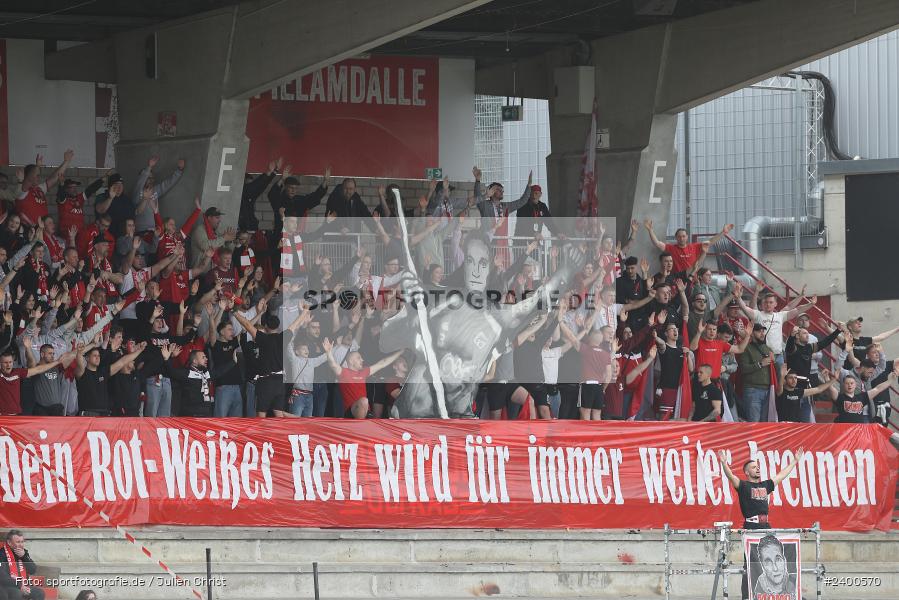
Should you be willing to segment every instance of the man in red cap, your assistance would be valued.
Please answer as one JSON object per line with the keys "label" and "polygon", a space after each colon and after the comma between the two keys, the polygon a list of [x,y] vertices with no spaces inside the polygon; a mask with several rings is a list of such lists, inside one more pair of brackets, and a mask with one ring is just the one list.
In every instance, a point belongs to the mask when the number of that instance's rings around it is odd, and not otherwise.
{"label": "man in red cap", "polygon": [[532,237],[541,232],[544,224],[553,234],[558,235],[562,233],[559,229],[551,214],[547,205],[542,202],[542,190],[541,185],[531,185],[529,201],[516,211],[517,217],[515,235],[519,237]]}

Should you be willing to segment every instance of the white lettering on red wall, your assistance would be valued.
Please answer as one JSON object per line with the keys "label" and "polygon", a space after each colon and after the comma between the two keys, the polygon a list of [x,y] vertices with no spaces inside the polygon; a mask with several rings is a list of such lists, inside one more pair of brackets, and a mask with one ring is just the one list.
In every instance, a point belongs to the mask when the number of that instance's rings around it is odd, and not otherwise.
{"label": "white lettering on red wall", "polygon": [[268,162],[281,155],[293,168],[294,173],[321,174],[329,165],[335,175],[410,178],[422,178],[427,168],[438,165],[439,61],[434,57],[415,57],[374,56],[367,59],[350,59],[287,82],[251,100],[246,133],[251,140],[247,170],[258,172],[266,170]]}

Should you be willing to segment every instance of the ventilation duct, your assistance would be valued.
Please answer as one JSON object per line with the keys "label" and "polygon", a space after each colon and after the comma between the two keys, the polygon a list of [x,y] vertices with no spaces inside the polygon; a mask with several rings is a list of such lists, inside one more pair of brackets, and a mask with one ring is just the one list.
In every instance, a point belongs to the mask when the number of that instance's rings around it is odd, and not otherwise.
{"label": "ventilation duct", "polygon": [[[796,217],[780,217],[758,216],[752,218],[745,223],[743,231],[747,252],[760,261],[763,253],[762,243],[765,237],[792,237],[795,233]],[[799,218],[800,228],[800,235],[808,235],[813,236],[821,233],[822,219],[804,216]],[[754,277],[761,278],[761,266],[756,262],[748,258],[744,261],[747,269]]]}

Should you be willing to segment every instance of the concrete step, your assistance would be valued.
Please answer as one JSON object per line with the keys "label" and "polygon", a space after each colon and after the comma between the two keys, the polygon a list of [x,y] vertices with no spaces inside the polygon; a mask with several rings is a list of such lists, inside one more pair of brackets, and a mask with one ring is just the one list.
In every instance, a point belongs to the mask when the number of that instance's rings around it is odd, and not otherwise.
{"label": "concrete step", "polygon": [[[449,596],[460,598],[501,593],[503,597],[525,598],[535,596],[608,598],[658,594],[664,587],[664,563],[625,564],[557,563],[508,564],[502,563],[418,563],[405,565],[377,563],[323,563],[318,566],[320,586],[324,599],[338,595],[358,599],[379,599],[387,597],[426,598]],[[229,600],[254,591],[283,590],[299,593],[313,589],[312,565],[267,565],[230,563],[213,565],[216,599]],[[129,598],[140,600],[155,598],[161,590],[173,589],[172,580],[152,564],[124,565],[70,563],[62,566],[62,580],[75,576],[87,579],[79,583],[102,589],[104,597],[118,597],[126,589]],[[880,585],[866,588],[862,597],[890,597],[887,591],[899,590],[899,574],[896,562],[832,562],[825,565],[827,577],[877,577]],[[674,575],[671,579],[672,593],[679,597],[697,596],[710,588],[712,575]],[[180,576],[202,591],[206,572],[205,563],[170,565]],[[63,598],[72,595],[85,586],[63,584]],[[672,565],[676,569],[710,567],[707,563],[679,563]],[[814,577],[804,574],[804,587],[808,592],[814,588]],[[739,586],[740,576],[730,575],[730,586]]]}
{"label": "concrete step", "polygon": [[[174,587],[155,561],[162,560],[204,593],[205,547],[213,548],[213,574],[225,584],[214,588],[216,600],[232,600],[313,596],[312,561],[318,561],[322,599],[429,599],[492,596],[515,598],[657,598],[664,597],[664,547],[662,531],[357,530],[202,528],[148,528],[132,531],[138,540],[153,552],[153,560],[110,530],[28,530],[30,554],[42,565],[61,569],[61,599],[74,598],[80,588],[91,587],[102,597],[147,600],[190,596],[190,589]],[[899,585],[899,534],[824,533],[821,551],[828,576],[880,576],[881,588],[852,589],[852,598],[895,598]],[[712,568],[717,557],[716,542],[711,535],[677,535],[671,547],[675,568]],[[695,598],[707,596],[713,576],[674,575],[671,581],[674,598]],[[807,561],[816,555],[813,538],[803,543],[802,552]],[[729,557],[738,566],[743,563],[737,540]],[[814,596],[814,577],[803,578],[806,596]],[[730,591],[739,590],[740,576],[729,576]],[[64,581],[75,576],[86,578],[80,585]],[[851,597],[836,591],[828,597]]]}
{"label": "concrete step", "polygon": [[[594,563],[629,562],[660,562],[664,560],[664,535],[661,531],[558,530],[369,530],[206,528],[150,528],[131,530],[138,541],[150,548],[156,558],[172,563],[205,561],[205,547],[211,547],[213,560],[219,562],[285,563],[340,562],[419,563],[426,562],[590,562]],[[130,544],[113,531],[101,529],[34,529],[27,532],[29,543],[43,562],[65,563],[70,561],[87,562],[126,563],[146,561],[138,546]],[[860,561],[897,560],[898,534],[826,532],[822,536],[822,560],[827,561]],[[672,553],[682,561],[709,561],[717,558],[717,543],[712,535],[682,534],[672,537]],[[815,556],[813,538],[809,537],[802,549],[804,557]],[[734,543],[734,556],[739,556],[739,543]]]}

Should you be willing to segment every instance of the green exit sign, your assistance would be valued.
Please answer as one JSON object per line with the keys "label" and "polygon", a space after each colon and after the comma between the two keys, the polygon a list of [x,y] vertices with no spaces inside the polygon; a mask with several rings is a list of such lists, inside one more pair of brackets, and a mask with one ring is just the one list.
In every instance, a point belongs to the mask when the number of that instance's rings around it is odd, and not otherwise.
{"label": "green exit sign", "polygon": [[443,179],[443,173],[442,168],[438,167],[434,167],[432,168],[426,168],[426,179],[432,180],[433,179]]}

